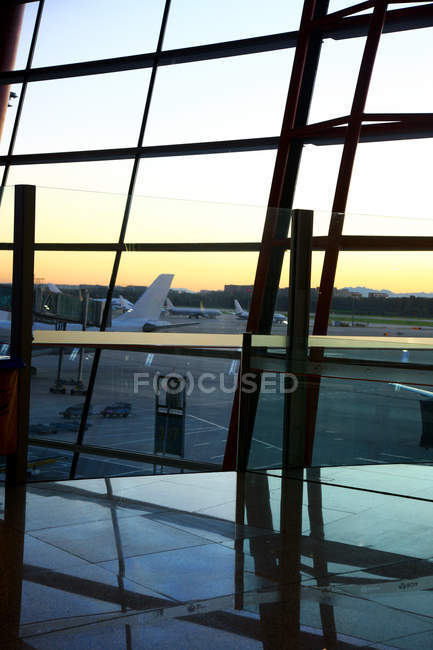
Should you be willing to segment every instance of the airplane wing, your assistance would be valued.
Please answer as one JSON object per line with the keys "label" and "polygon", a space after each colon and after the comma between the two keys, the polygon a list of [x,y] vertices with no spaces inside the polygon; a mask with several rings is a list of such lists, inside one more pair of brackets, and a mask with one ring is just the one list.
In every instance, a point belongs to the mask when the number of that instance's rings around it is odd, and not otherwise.
{"label": "airplane wing", "polygon": [[155,324],[155,328],[159,330],[162,329],[167,329],[181,327],[186,326],[190,326],[194,325],[195,326],[199,324],[198,320],[194,321],[189,320],[189,321],[182,322],[178,322],[160,321],[156,323]]}
{"label": "airplane wing", "polygon": [[400,391],[400,389],[403,389],[408,391],[417,393],[418,394],[428,398],[433,399],[433,392],[427,390],[409,386],[397,383],[391,383],[390,385],[394,387],[396,392]]}

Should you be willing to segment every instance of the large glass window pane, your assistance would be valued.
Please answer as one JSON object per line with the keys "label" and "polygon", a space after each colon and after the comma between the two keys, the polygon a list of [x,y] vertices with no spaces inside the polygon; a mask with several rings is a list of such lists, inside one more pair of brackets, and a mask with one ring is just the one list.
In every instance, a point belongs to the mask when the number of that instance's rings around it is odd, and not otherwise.
{"label": "large glass window pane", "polygon": [[[153,454],[190,460],[214,463],[221,466],[224,453],[239,364],[235,359],[185,355],[172,355],[144,352],[114,351],[103,351],[92,399],[92,414],[88,420],[89,427],[85,434],[85,444],[107,447],[124,451]],[[178,392],[172,392],[172,407],[176,411],[168,414],[166,408],[167,401],[158,379],[171,376],[185,382],[186,393],[177,399]],[[153,468],[155,473],[160,473],[163,460]],[[66,435],[60,432],[63,440]]]}
{"label": "large glass window pane", "polygon": [[126,237],[126,241],[133,242],[260,242],[262,234],[266,210],[266,206],[241,205],[157,198],[140,196],[134,196]]}
{"label": "large glass window pane", "polygon": [[431,51],[431,45],[433,37],[433,28],[412,30],[389,34],[384,34],[381,39],[370,86],[366,107],[366,112],[413,112],[417,113],[431,111],[433,96],[433,87],[429,59],[426,53]]}
{"label": "large glass window pane", "polygon": [[80,150],[132,146],[137,143],[138,136],[148,84],[149,70],[137,70],[110,74],[31,83],[28,88],[17,139],[15,153],[29,153],[68,150]]}
{"label": "large glass window pane", "polygon": [[140,0],[78,0],[46,0],[33,66],[36,67],[123,56],[152,51],[156,48],[163,8],[163,0],[148,0],[144,3]]}
{"label": "large glass window pane", "polygon": [[[342,146],[338,145],[330,146],[322,146],[306,145],[303,150],[298,176],[294,200],[294,207],[301,209],[312,209],[320,211],[332,210],[332,206],[335,187],[341,158]],[[320,234],[327,234],[323,232]]]}
{"label": "large glass window pane", "polygon": [[[66,442],[75,443],[81,418],[81,412],[94,355],[94,349],[52,348],[34,347],[32,357],[32,365],[33,371],[31,383],[30,427],[29,432],[30,436],[35,439],[60,440]],[[91,413],[86,429],[92,427],[94,418]],[[40,323],[35,323],[35,330],[41,327]],[[68,330],[75,326],[68,324]]]}
{"label": "large glass window pane", "polygon": [[365,38],[355,38],[357,39],[338,40],[326,39],[322,46],[314,92],[308,122],[313,123],[350,114],[360,64],[365,44]]}
{"label": "large glass window pane", "polygon": [[275,158],[275,151],[256,152],[209,155],[185,156],[167,158],[143,159],[140,163],[136,186],[136,195],[241,204],[260,205],[267,205]]}
{"label": "large glass window pane", "polygon": [[18,107],[19,97],[22,91],[22,84],[14,84],[9,87],[10,96],[7,109],[0,140],[0,155],[7,155],[13,128],[15,122],[17,107]]}
{"label": "large glass window pane", "polygon": [[[329,4],[328,13],[332,13],[338,11],[349,8],[355,4],[356,3],[351,0],[330,0]],[[361,13],[371,12],[371,9],[370,9],[363,12],[358,12]]]}
{"label": "large glass window pane", "polygon": [[358,146],[352,178],[347,210],[356,213],[392,215],[414,218],[421,217],[433,218],[430,187],[431,139],[412,140],[370,143],[363,143]]}
{"label": "large glass window pane", "polygon": [[[11,330],[11,307],[12,285],[13,259],[13,255],[12,251],[4,250],[0,250],[0,355],[9,355],[9,346]],[[9,243],[13,241],[14,199],[14,188],[6,187],[2,191],[2,199],[0,205],[0,243]]]}
{"label": "large glass window pane", "polygon": [[[237,333],[245,330],[246,321],[237,317],[234,311],[234,298],[240,299],[245,295],[249,296],[254,281],[257,253],[242,252],[238,253],[180,252],[135,253],[131,252],[122,255],[117,282],[117,289],[126,297],[131,296],[126,290],[130,286],[139,289],[133,302],[139,297],[145,286],[149,286],[161,274],[174,275],[173,279],[168,278],[171,291],[167,294],[167,283],[157,292],[161,313],[158,317],[153,313],[150,319],[141,309],[137,329],[141,330],[147,319],[163,321],[161,331],[167,329],[167,333],[175,331],[194,333]],[[167,295],[176,308],[185,308],[182,312],[178,309],[170,311],[170,306],[165,306]],[[220,313],[211,312],[207,318],[200,310],[215,309]],[[201,313],[188,314],[188,307]],[[249,306],[243,304],[244,310]]]}
{"label": "large glass window pane", "polygon": [[330,334],[366,336],[398,336],[411,337],[418,336],[431,337],[433,330],[433,295],[430,279],[433,269],[432,252],[376,252],[340,252],[332,308]]}
{"label": "large glass window pane", "polygon": [[[10,186],[6,186],[0,189],[0,242],[10,243],[13,242],[14,230],[14,206],[15,188]],[[0,169],[0,173],[2,173],[1,167]]]}
{"label": "large glass window pane", "polygon": [[101,285],[107,287],[114,260],[114,254],[109,252],[92,252],[36,251],[35,256],[35,277],[43,278],[45,282],[55,283],[75,290],[80,284],[87,285]]}
{"label": "large glass window pane", "polygon": [[323,378],[321,384],[313,461],[313,465],[338,465],[388,463],[393,462],[424,462],[432,459],[431,449],[432,439],[427,441],[428,435],[423,435],[423,420],[427,423],[429,416],[421,406],[427,402],[421,395],[402,390],[397,392],[392,384],[384,382],[350,381]]}
{"label": "large glass window pane", "polygon": [[164,67],[159,70],[144,142],[145,145],[205,141],[279,135],[290,76],[294,50],[289,50]]}
{"label": "large glass window pane", "polygon": [[11,329],[11,305],[12,283],[12,276],[13,260],[11,251],[0,251],[0,355],[9,355],[9,348]]}
{"label": "large glass window pane", "polygon": [[120,194],[110,194],[38,187],[36,197],[36,229],[35,238],[36,242],[77,242],[114,243],[118,240],[127,196]]}
{"label": "large glass window pane", "polygon": [[[59,481],[69,479],[72,460],[73,456],[73,452],[50,448],[41,447],[30,443],[28,450],[27,477],[29,481],[59,480]],[[30,437],[34,436],[30,430]]]}
{"label": "large glass window pane", "polygon": [[361,214],[348,213],[345,216],[343,231],[343,235],[386,236],[396,236],[405,237],[409,236],[428,237],[433,237],[433,212],[431,218],[418,217],[416,213],[408,214],[404,216]]}
{"label": "large glass window pane", "polygon": [[233,3],[228,0],[223,0],[217,3],[207,0],[201,3],[199,13],[193,0],[178,0],[172,4],[164,45],[165,49],[178,48],[250,37],[296,30],[299,26],[303,2],[299,0],[294,0],[289,3],[273,0],[267,4],[265,12],[262,3],[258,0],[243,0]]}
{"label": "large glass window pane", "polygon": [[[354,371],[354,379],[321,378],[317,416],[315,430],[312,465],[317,466],[365,465],[393,463],[419,463],[432,462],[431,402],[425,395],[403,390],[396,392],[394,384],[386,381],[369,381]],[[302,400],[297,402],[297,390],[289,396],[285,395],[281,373],[268,372],[263,374],[249,460],[249,469],[260,470],[281,471],[283,441],[286,436],[289,445],[289,430],[285,431],[284,419],[285,399],[289,400],[289,409],[303,409]],[[325,480],[344,482],[344,472],[340,478],[336,475]],[[307,393],[314,390],[313,384],[307,383]],[[303,435],[306,427],[301,427],[298,435]]]}
{"label": "large glass window pane", "polygon": [[[37,439],[44,439],[44,436],[30,431],[31,441],[28,456],[28,481],[32,482],[51,481],[67,481],[70,477],[73,455],[72,451],[40,446],[33,443]],[[75,474],[76,479],[100,477],[133,476],[150,475],[154,473],[153,465],[141,462],[86,454],[80,454]],[[180,471],[176,468],[165,466],[165,473],[174,474]],[[76,434],[72,435],[75,441]]]}
{"label": "large glass window pane", "polygon": [[30,165],[15,165],[10,168],[8,180],[8,185],[25,184],[33,184],[42,188],[53,187],[76,190],[80,189],[95,192],[109,192],[127,195],[132,166],[132,160],[117,160],[115,161]]}

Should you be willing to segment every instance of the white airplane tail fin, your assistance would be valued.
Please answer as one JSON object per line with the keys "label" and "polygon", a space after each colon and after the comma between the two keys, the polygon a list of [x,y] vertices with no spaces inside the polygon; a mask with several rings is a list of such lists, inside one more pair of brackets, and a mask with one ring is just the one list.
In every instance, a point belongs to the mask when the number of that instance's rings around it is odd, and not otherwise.
{"label": "white airplane tail fin", "polygon": [[238,301],[239,300],[234,299],[235,312],[236,314],[243,313],[244,310],[243,309]]}
{"label": "white airplane tail fin", "polygon": [[135,303],[132,309],[115,320],[122,321],[141,319],[145,322],[151,320],[158,320],[162,311],[164,302],[166,298],[175,274],[160,274]]}

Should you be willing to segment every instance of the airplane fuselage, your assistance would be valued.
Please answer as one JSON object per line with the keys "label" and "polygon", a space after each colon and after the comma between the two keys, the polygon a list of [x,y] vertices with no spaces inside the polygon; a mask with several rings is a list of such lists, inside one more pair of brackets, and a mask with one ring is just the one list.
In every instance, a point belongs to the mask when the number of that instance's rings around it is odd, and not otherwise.
{"label": "airplane fuselage", "polygon": [[187,316],[191,318],[215,318],[221,314],[220,310],[216,309],[208,308],[209,309],[204,308],[202,309],[198,307],[176,307],[172,306],[167,308],[167,310],[171,315]]}
{"label": "airplane fuselage", "polygon": [[[273,315],[273,321],[274,323],[278,323],[287,324],[287,319],[284,315],[277,313]],[[249,316],[249,312],[244,311],[236,313],[237,318],[241,319],[242,320],[247,320]]]}

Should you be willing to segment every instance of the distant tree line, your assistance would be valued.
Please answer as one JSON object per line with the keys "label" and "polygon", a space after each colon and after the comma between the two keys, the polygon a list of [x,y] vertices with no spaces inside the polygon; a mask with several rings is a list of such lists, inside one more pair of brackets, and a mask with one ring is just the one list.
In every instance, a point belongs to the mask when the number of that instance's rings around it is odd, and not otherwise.
{"label": "distant tree line", "polygon": [[[331,310],[337,312],[369,316],[384,316],[433,318],[433,299],[421,297],[357,298],[333,296]],[[252,293],[246,289],[239,288],[235,296],[222,290],[212,291],[203,291],[199,293],[181,292],[170,290],[168,296],[175,306],[199,307],[201,303],[206,307],[211,307],[220,309],[233,310],[233,298],[237,299],[245,310],[249,309]],[[117,286],[114,292],[115,297],[122,295],[132,302],[136,301],[145,290],[146,286]],[[287,312],[288,304],[288,288],[278,290],[275,310],[281,312]],[[105,298],[107,287],[100,285],[88,285],[91,297],[98,298]],[[313,290],[311,294],[310,307],[311,312],[315,311],[317,303],[317,291]]]}
{"label": "distant tree line", "polygon": [[[433,317],[433,298],[414,297],[364,298],[355,299],[350,297],[333,297],[331,309],[336,312],[353,313],[359,315],[372,316],[418,317],[425,318],[429,318]],[[317,294],[312,296],[311,306],[311,310],[314,311],[317,303]]]}

